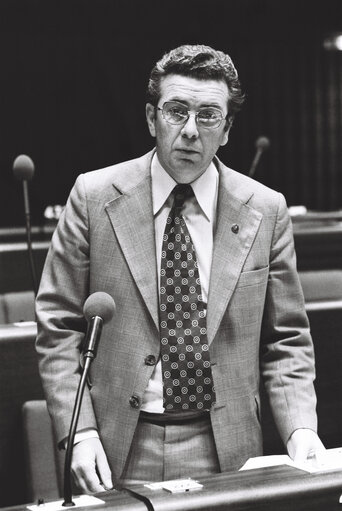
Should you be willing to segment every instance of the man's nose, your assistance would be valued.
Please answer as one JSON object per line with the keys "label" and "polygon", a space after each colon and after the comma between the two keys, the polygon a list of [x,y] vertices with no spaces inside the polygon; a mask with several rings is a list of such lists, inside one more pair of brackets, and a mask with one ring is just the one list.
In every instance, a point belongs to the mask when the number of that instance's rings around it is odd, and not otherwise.
{"label": "man's nose", "polygon": [[190,112],[188,120],[186,122],[183,126],[181,132],[182,136],[189,138],[196,138],[200,135],[199,134],[197,127],[196,118],[196,114]]}

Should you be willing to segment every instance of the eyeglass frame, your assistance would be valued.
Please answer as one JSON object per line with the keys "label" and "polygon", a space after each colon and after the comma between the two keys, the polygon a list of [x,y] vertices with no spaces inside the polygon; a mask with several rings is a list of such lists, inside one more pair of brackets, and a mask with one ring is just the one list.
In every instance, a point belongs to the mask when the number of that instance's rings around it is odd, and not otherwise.
{"label": "eyeglass frame", "polygon": [[[167,123],[172,125],[174,126],[178,126],[185,125],[188,121],[190,117],[191,111],[192,110],[187,109],[187,107],[181,103],[174,101],[170,100],[172,101],[165,101],[162,106],[162,107],[157,106],[155,107],[156,109],[161,111],[162,113],[163,118]],[[206,129],[218,129],[221,125],[223,120],[224,121],[229,122],[229,118],[228,113],[224,118],[222,113],[219,108],[213,107],[204,107],[194,112],[195,118],[196,126]],[[179,105],[185,107],[183,108],[187,110],[187,118],[183,121],[185,122],[177,123],[173,123],[167,120],[164,116],[164,106],[168,103],[175,103]],[[201,111],[207,109],[211,109],[216,110],[221,113],[222,118],[221,116],[220,123],[216,126],[205,126],[198,124],[198,115]]]}

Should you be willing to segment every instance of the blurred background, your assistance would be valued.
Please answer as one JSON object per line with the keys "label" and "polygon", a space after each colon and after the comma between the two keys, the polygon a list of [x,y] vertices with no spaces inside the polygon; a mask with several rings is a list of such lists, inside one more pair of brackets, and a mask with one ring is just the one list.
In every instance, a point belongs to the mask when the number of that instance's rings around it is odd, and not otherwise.
{"label": "blurred background", "polygon": [[0,165],[1,172],[0,203],[0,227],[23,225],[21,185],[13,180],[12,165],[17,154],[26,153],[34,160],[36,171],[30,190],[33,224],[40,225],[44,220],[43,212],[48,205],[63,204],[78,173],[139,156],[153,147],[153,140],[148,133],[144,113],[146,84],[153,64],[165,52],[178,45],[186,43],[205,43],[229,53],[237,67],[247,100],[232,129],[229,144],[218,153],[226,164],[243,173],[248,173],[255,151],[255,141],[261,135],[269,137],[271,145],[260,161],[255,178],[285,194],[289,205],[301,204],[313,210],[327,211],[342,209],[342,52],[324,42],[342,28],[342,0],[123,0],[1,0],[0,5],[0,62],[1,66]]}

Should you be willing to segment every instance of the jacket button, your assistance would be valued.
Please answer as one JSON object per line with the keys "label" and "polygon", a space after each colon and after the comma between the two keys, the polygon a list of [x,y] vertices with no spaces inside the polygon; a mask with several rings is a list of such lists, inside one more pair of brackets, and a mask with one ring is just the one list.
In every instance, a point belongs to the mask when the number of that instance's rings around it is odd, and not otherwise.
{"label": "jacket button", "polygon": [[239,226],[237,224],[233,224],[231,228],[231,231],[235,234],[237,234],[239,230]]}
{"label": "jacket button", "polygon": [[148,355],[145,359],[145,364],[149,366],[152,366],[156,364],[156,357],[153,355]]}
{"label": "jacket button", "polygon": [[138,408],[140,404],[140,400],[138,396],[134,395],[132,395],[129,400],[129,403],[132,408]]}

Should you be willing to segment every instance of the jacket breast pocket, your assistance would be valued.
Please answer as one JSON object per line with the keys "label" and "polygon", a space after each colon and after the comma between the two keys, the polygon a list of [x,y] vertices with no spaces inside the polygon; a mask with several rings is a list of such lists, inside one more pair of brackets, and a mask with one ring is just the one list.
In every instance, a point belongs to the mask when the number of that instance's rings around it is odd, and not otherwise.
{"label": "jacket breast pocket", "polygon": [[[259,269],[250,271],[242,272],[233,293],[227,309],[224,326],[229,330],[230,339],[234,331],[237,339],[239,339],[240,348],[241,350],[241,342],[251,343],[251,336],[253,340],[258,333],[261,323],[263,314],[264,304],[268,284],[269,266]],[[248,349],[255,349],[253,342]]]}
{"label": "jacket breast pocket", "polygon": [[255,350],[258,348],[255,342],[260,332],[268,281],[269,267],[267,267],[241,273],[231,297],[221,324],[221,329],[229,343],[231,348],[235,343],[241,353],[249,354],[251,362],[255,357]]}
{"label": "jacket breast pocket", "polygon": [[253,286],[260,285],[267,282],[268,278],[269,270],[269,266],[267,266],[262,268],[250,271],[242,272],[237,283],[237,287],[240,288]]}

